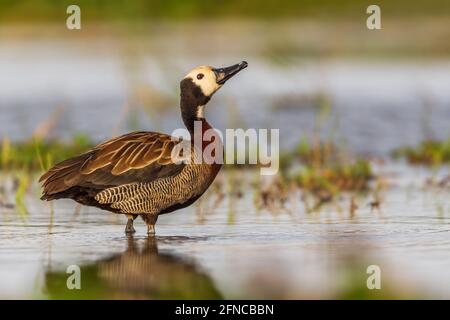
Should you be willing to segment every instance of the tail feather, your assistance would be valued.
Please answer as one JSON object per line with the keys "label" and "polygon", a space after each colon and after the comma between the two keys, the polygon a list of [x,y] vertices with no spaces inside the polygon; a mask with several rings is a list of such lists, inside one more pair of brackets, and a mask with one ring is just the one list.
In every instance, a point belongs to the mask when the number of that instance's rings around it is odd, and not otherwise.
{"label": "tail feather", "polygon": [[43,191],[43,195],[40,199],[47,200],[51,200],[55,199],[55,195],[77,185],[81,181],[80,170],[84,163],[90,159],[93,153],[89,152],[79,156],[60,162],[50,169],[40,177],[39,182],[42,183]]}

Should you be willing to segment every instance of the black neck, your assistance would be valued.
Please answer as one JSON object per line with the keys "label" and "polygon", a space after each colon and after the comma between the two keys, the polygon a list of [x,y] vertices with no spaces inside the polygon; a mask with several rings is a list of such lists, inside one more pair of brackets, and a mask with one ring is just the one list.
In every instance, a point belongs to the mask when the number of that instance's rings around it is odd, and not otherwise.
{"label": "black neck", "polygon": [[197,111],[199,107],[200,106],[187,106],[182,103],[184,102],[181,102],[181,114],[183,122],[186,127],[191,134],[193,134],[195,121],[202,121],[205,119],[197,116]]}
{"label": "black neck", "polygon": [[201,90],[191,79],[188,78],[183,80],[180,84],[181,91],[180,98],[180,105],[182,118],[185,125],[192,135],[194,131],[194,125],[195,121],[203,121],[203,118],[198,117],[198,112],[201,107],[206,105],[210,98],[210,97],[205,96]]}

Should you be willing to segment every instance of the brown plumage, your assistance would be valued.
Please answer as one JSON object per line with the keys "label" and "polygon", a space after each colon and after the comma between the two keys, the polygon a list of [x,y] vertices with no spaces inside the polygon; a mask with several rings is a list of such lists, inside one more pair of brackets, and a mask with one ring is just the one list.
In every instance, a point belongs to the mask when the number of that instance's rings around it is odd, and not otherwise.
{"label": "brown plumage", "polygon": [[171,162],[171,152],[178,140],[168,135],[152,132],[134,132],[117,137],[100,144],[93,149],[79,156],[64,161],[56,165],[43,175],[39,181],[43,183],[44,192],[43,199],[52,201],[60,193],[76,186],[101,190],[107,187],[112,187],[135,182],[149,182],[155,179],[178,173],[183,168],[184,164],[177,165]]}
{"label": "brown plumage", "polygon": [[[177,143],[187,143],[168,135],[154,132],[142,132],[125,134],[102,143],[85,153],[57,164],[40,178],[43,188],[42,200],[53,200],[63,198],[70,198],[82,204],[96,207],[113,212],[126,214],[128,218],[126,232],[134,232],[133,221],[139,214],[147,224],[149,234],[154,234],[154,225],[159,214],[167,213],[190,205],[202,195],[213,181],[220,168],[220,164],[175,163],[171,156]],[[194,121],[201,121],[203,131],[212,128],[203,117],[203,107],[226,80],[247,66],[245,62],[227,68],[215,69],[208,67],[199,67],[190,72],[181,83],[181,111],[183,120],[193,139]],[[193,142],[186,142],[190,144],[192,158],[204,151],[195,149]]]}

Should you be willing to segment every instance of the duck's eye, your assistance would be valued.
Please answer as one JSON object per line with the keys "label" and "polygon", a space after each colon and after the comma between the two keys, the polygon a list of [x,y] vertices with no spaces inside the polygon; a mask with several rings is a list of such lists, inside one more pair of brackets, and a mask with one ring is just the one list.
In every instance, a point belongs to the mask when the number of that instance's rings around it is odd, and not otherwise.
{"label": "duck's eye", "polygon": [[204,77],[204,74],[200,73],[197,75],[197,79],[200,80]]}

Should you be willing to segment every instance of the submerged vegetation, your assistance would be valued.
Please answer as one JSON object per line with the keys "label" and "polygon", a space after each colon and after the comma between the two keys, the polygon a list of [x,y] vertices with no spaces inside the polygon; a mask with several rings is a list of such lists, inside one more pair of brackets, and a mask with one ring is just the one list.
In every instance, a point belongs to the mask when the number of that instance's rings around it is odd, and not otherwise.
{"label": "submerged vegetation", "polygon": [[415,165],[419,165],[436,166],[450,163],[450,139],[444,141],[435,141],[431,140],[427,141],[423,141],[422,143],[415,147],[409,147],[399,148],[393,151],[392,154],[394,158],[404,158],[411,164]]}

